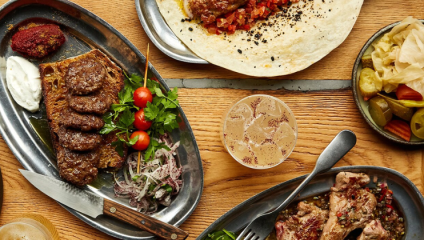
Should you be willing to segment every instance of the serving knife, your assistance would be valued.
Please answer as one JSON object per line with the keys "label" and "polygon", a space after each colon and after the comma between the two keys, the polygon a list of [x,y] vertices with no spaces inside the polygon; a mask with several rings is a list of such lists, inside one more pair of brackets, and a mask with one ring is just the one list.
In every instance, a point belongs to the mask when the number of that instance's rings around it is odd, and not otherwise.
{"label": "serving knife", "polygon": [[38,189],[45,194],[64,205],[76,210],[93,218],[103,214],[116,218],[162,238],[176,240],[185,239],[188,237],[188,233],[172,225],[141,213],[107,199],[95,195],[87,192],[72,185],[52,177],[47,176],[21,169],[19,170],[26,179]]}

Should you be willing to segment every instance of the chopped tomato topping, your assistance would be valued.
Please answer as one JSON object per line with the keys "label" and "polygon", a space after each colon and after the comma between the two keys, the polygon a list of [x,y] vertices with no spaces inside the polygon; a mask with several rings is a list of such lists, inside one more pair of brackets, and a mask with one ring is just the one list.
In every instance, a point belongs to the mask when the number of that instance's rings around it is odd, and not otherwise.
{"label": "chopped tomato topping", "polygon": [[216,17],[212,15],[207,18],[200,18],[204,22],[203,26],[207,29],[209,33],[214,34],[219,34],[223,32],[227,32],[230,34],[234,33],[237,29],[249,31],[252,26],[256,20],[262,20],[267,18],[276,12],[280,11],[280,7],[287,4],[289,1],[294,3],[300,0],[249,0],[247,4],[236,10],[228,13],[222,16]]}

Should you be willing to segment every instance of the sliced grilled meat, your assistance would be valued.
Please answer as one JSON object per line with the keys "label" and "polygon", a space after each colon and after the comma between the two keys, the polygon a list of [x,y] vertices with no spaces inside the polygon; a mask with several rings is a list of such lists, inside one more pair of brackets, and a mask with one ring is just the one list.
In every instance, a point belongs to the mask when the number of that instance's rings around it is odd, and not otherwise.
{"label": "sliced grilled meat", "polygon": [[384,229],[379,220],[373,220],[364,228],[362,234],[356,239],[359,240],[387,240],[389,239],[389,235],[387,231]]}
{"label": "sliced grilled meat", "polygon": [[67,72],[64,79],[67,87],[71,94],[78,95],[85,95],[100,89],[106,76],[106,72],[104,68],[99,61],[93,58],[83,58],[69,64]]}
{"label": "sliced grilled meat", "polygon": [[296,215],[291,216],[287,221],[283,222],[277,222],[275,226],[276,232],[277,240],[317,240],[322,230],[324,225],[328,218],[329,214],[328,210],[323,210],[317,207],[312,204],[308,204],[300,201],[297,207],[299,211]]}
{"label": "sliced grilled meat", "polygon": [[375,196],[361,187],[365,186],[370,180],[368,175],[361,173],[340,172],[336,177],[336,182],[335,186],[331,188],[330,199],[330,216],[324,228],[321,238],[321,240],[343,240],[352,231],[358,228],[364,228],[372,219],[374,209],[375,210],[377,203]]}
{"label": "sliced grilled meat", "polygon": [[87,151],[95,149],[102,141],[102,136],[96,133],[82,132],[77,130],[66,128],[63,125],[61,128],[60,126],[58,133],[59,143],[64,147],[74,151]]}
{"label": "sliced grilled meat", "polygon": [[60,176],[70,183],[80,186],[82,186],[91,182],[97,177],[98,171],[97,166],[99,162],[99,156],[97,152],[75,152],[65,148],[58,146],[56,150],[57,150],[57,163],[59,170]]}
{"label": "sliced grilled meat", "polygon": [[92,113],[101,115],[105,113],[110,107],[112,103],[112,99],[109,98],[104,91],[98,91],[94,93],[89,95],[83,96],[72,95],[68,95],[68,98],[69,106],[74,110],[81,113]]}
{"label": "sliced grilled meat", "polygon": [[64,127],[69,128],[77,129],[83,131],[87,131],[98,130],[100,129],[104,126],[104,122],[102,118],[98,116],[90,114],[81,114],[74,111],[70,109],[67,110],[63,112],[65,113],[61,116],[61,123]]}
{"label": "sliced grilled meat", "polygon": [[199,18],[206,24],[214,22],[218,16],[228,13],[235,10],[241,6],[246,4],[250,0],[184,0],[185,9],[188,15],[192,18]]}

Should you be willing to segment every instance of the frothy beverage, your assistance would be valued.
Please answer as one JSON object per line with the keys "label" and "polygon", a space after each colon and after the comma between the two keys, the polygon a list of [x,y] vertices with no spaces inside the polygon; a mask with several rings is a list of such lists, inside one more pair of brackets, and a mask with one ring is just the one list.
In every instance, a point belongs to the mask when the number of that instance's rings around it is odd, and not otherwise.
{"label": "frothy beverage", "polygon": [[297,126],[295,117],[289,108],[285,103],[278,99],[268,95],[252,95],[241,100],[231,107],[226,115],[224,115],[221,138],[228,152],[238,161],[245,166],[253,168],[264,169],[276,166],[287,158],[294,148],[297,138]]}
{"label": "frothy beverage", "polygon": [[48,237],[47,238],[45,231],[44,231],[38,226],[25,222],[12,222],[14,223],[7,224],[0,228],[0,239],[3,240],[47,240],[52,238]]}

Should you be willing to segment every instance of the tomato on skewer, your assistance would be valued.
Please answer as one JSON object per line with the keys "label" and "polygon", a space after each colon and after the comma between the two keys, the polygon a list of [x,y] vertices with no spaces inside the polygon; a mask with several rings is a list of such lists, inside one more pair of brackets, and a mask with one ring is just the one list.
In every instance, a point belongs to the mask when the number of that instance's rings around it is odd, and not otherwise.
{"label": "tomato on skewer", "polygon": [[138,136],[138,138],[137,142],[133,145],[132,146],[133,149],[140,151],[142,151],[148,148],[150,142],[150,138],[148,134],[146,132],[142,131],[136,131],[131,134],[130,138],[133,139],[137,136]]}
{"label": "tomato on skewer", "polygon": [[150,128],[152,124],[152,121],[149,121],[145,119],[144,109],[140,109],[140,110],[136,112],[134,116],[135,118],[134,123],[133,123],[135,127],[139,130],[143,130],[144,131]]}
{"label": "tomato on skewer", "polygon": [[152,94],[148,88],[144,87],[139,87],[141,88],[136,89],[133,96],[134,98],[134,105],[138,106],[136,107],[144,108],[147,106],[147,102],[152,102],[153,97]]}

